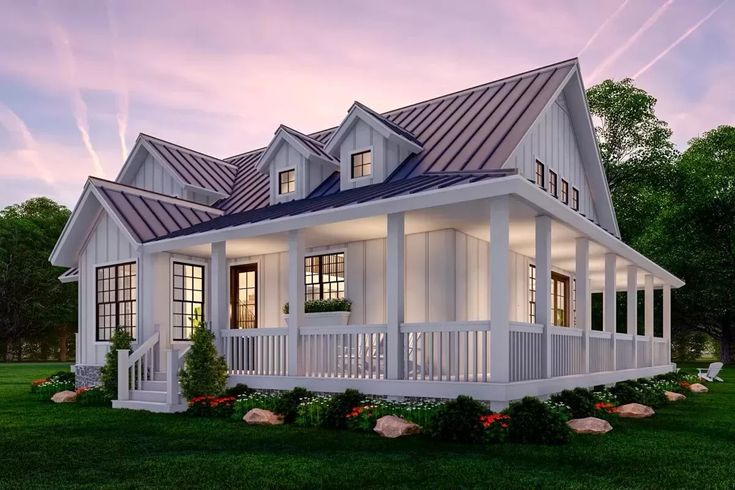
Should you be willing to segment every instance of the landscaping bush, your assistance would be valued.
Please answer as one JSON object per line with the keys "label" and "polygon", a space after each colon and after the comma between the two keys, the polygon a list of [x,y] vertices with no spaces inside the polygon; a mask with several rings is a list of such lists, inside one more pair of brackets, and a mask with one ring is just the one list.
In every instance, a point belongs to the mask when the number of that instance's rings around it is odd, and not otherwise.
{"label": "landscaping bush", "polygon": [[576,388],[573,390],[565,390],[560,393],[556,394],[551,397],[551,401],[563,404],[568,407],[572,418],[583,418],[595,415],[595,398],[592,392],[583,388]]}
{"label": "landscaping bush", "polygon": [[321,427],[326,426],[326,415],[333,396],[329,395],[315,395],[300,404],[297,409],[297,416],[295,422],[297,425],[305,427]]}
{"label": "landscaping bush", "polygon": [[105,363],[101,369],[101,380],[102,388],[106,396],[111,399],[117,399],[118,391],[118,350],[130,350],[130,346],[132,341],[132,336],[126,330],[117,328],[110,339],[110,348],[105,357]]}
{"label": "landscaping bush", "polygon": [[76,402],[82,406],[86,406],[109,407],[111,404],[111,398],[107,396],[107,395],[103,388],[97,386],[95,387],[82,387],[76,390],[77,395]]}
{"label": "landscaping bush", "polygon": [[274,411],[277,414],[282,416],[285,423],[293,423],[296,419],[298,415],[298,408],[300,404],[313,396],[313,394],[304,388],[297,387],[290,391],[282,392],[277,399],[275,404]]}
{"label": "landscaping bush", "polygon": [[484,415],[480,418],[484,431],[484,440],[489,443],[500,443],[505,442],[508,436],[508,431],[510,418],[507,414],[501,413],[489,413]]}
{"label": "landscaping bush", "polygon": [[653,407],[659,407],[666,404],[666,398],[663,391],[659,388],[652,385],[646,380],[642,382],[638,380],[629,380],[616,383],[610,390],[615,396],[620,404],[637,403]]}
{"label": "landscaping bush", "polygon": [[235,386],[225,389],[224,394],[226,396],[231,396],[236,398],[242,395],[252,394],[254,390],[253,390],[246,385],[238,382]]}
{"label": "landscaping bush", "polygon": [[467,396],[459,396],[454,400],[444,403],[437,411],[427,428],[428,433],[433,437],[446,441],[478,443],[484,439],[484,429],[481,417],[489,412],[487,407],[482,403]]}
{"label": "landscaping bush", "polygon": [[251,410],[257,408],[270,411],[275,412],[276,404],[280,396],[280,394],[276,392],[252,392],[252,393],[241,395],[234,401],[232,418],[241,421],[245,414]]}
{"label": "landscaping bush", "polygon": [[182,393],[187,400],[206,395],[218,395],[224,392],[226,386],[227,372],[226,362],[223,357],[219,356],[214,344],[215,334],[208,329],[206,321],[193,329],[191,337],[192,346],[185,356],[184,366],[179,375]]}
{"label": "landscaping bush", "polygon": [[533,397],[525,397],[519,402],[511,404],[507,411],[510,418],[508,424],[508,439],[514,442],[525,443],[536,443],[553,445],[567,443],[572,436],[564,418],[558,411],[554,410],[544,403]]}
{"label": "landscaping bush", "polygon": [[373,404],[367,403],[355,407],[346,415],[348,428],[357,431],[371,431],[375,426],[379,418],[388,414],[383,411],[384,407]]}
{"label": "landscaping bush", "polygon": [[189,400],[189,407],[186,414],[198,417],[232,417],[233,413],[233,408],[236,398],[231,396],[227,396],[201,395],[193,398]]}
{"label": "landscaping bush", "polygon": [[50,400],[53,396],[55,394],[62,391],[74,391],[74,382],[65,381],[61,381],[52,377],[48,378],[39,383],[33,385],[31,390],[38,399],[46,401]]}
{"label": "landscaping bush", "polygon": [[[305,301],[304,308],[305,313],[328,312],[347,312],[351,311],[352,301],[346,298],[331,298],[327,299],[314,299]],[[289,314],[289,304],[287,301],[284,305],[282,310],[284,314]]]}
{"label": "landscaping bush", "polygon": [[351,412],[353,408],[362,404],[364,397],[359,391],[352,389],[348,389],[343,393],[335,395],[329,401],[324,418],[324,426],[329,428],[342,429],[347,428],[347,415]]}

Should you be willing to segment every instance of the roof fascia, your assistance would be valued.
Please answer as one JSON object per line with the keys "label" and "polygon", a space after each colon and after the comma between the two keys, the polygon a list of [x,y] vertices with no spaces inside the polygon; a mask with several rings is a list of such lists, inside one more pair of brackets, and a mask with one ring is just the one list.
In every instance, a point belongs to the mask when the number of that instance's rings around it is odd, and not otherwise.
{"label": "roof fascia", "polygon": [[71,275],[67,275],[68,271],[58,277],[58,280],[62,283],[67,283],[78,282],[79,280],[79,271],[75,274]]}
{"label": "roof fascia", "polygon": [[273,138],[260,158],[256,167],[258,171],[263,172],[274,156],[281,144],[285,143],[290,145],[295,149],[306,159],[310,158],[313,153],[307,148],[296,138],[292,135],[281,126],[279,126]]}
{"label": "roof fascia", "polygon": [[133,235],[131,232],[121,219],[117,213],[110,205],[105,197],[101,194],[96,186],[92,184],[91,188],[93,193],[100,203],[103,208],[113,219],[118,226],[125,233],[132,244],[136,246],[140,246],[141,244]]}
{"label": "roof fascia", "polygon": [[141,151],[149,152],[148,148],[145,148],[144,141],[144,137],[141,133],[137,138],[135,143],[118,174],[114,181],[121,182],[126,182],[132,178],[138,166],[133,163],[137,161],[138,155]]}

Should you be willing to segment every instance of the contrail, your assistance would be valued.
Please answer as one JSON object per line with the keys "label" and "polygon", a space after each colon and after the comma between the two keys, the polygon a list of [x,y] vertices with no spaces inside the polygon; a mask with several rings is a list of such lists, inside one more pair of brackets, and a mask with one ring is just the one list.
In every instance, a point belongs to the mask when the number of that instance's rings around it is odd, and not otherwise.
{"label": "contrail", "polygon": [[28,158],[36,171],[43,181],[49,184],[53,184],[54,180],[47,169],[42,163],[39,157],[35,140],[31,132],[23,120],[13,111],[0,101],[0,125],[6,128],[8,132],[13,133],[22,142],[24,149],[24,153]]}
{"label": "contrail", "polygon": [[674,0],[667,0],[664,4],[657,9],[643,24],[639,29],[616,50],[599,64],[588,78],[591,81],[595,80],[605,69],[613,63],[639,39],[647,30],[651,28],[666,11],[670,7]]}
{"label": "contrail", "polygon": [[600,25],[580,51],[578,57],[582,55],[596,39],[612,20],[614,20],[626,6],[630,0],[624,0],[622,4]]}
{"label": "contrail", "polygon": [[670,45],[660,53],[651,61],[635,73],[632,78],[636,79],[647,71],[670,52],[675,47],[686,39],[692,34],[728,2],[728,0],[723,0],[720,4],[711,11],[704,17],[691,27]]}
{"label": "contrail", "polygon": [[118,129],[118,134],[121,150],[122,161],[125,161],[128,153],[125,139],[127,130],[129,101],[127,88],[122,73],[118,49],[117,50],[118,40],[118,32],[116,19],[109,0],[106,3],[106,8],[109,26],[114,42],[113,41],[112,51],[117,89],[116,101],[117,105],[117,113],[116,118]]}

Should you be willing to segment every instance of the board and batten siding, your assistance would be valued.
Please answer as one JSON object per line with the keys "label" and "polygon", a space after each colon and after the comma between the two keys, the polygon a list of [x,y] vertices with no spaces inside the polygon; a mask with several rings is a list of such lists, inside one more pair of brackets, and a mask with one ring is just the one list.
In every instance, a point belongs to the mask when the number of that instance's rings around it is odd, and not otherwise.
{"label": "board and batten siding", "polygon": [[157,162],[153,156],[147,155],[133,179],[131,185],[144,189],[160,193],[178,197],[185,197],[182,195],[183,189],[180,183],[161,165]]}
{"label": "board and batten siding", "polygon": [[522,175],[530,180],[535,181],[536,160],[541,161],[545,166],[546,187],[548,187],[548,171],[552,170],[557,173],[559,198],[561,198],[561,178],[569,181],[569,203],[571,207],[572,186],[580,190],[579,212],[596,222],[596,214],[585,171],[570,118],[566,106],[564,97],[562,93],[557,100],[542,114],[505,164],[504,168],[517,168]]}

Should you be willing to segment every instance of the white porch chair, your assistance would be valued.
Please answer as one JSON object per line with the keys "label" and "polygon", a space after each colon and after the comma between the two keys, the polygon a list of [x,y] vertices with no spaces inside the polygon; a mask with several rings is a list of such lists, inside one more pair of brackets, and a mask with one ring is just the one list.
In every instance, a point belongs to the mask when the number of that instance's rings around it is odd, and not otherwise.
{"label": "white porch chair", "polygon": [[698,378],[711,382],[715,381],[724,382],[724,380],[718,376],[719,373],[723,366],[723,362],[716,362],[710,364],[708,368],[698,368]]}

